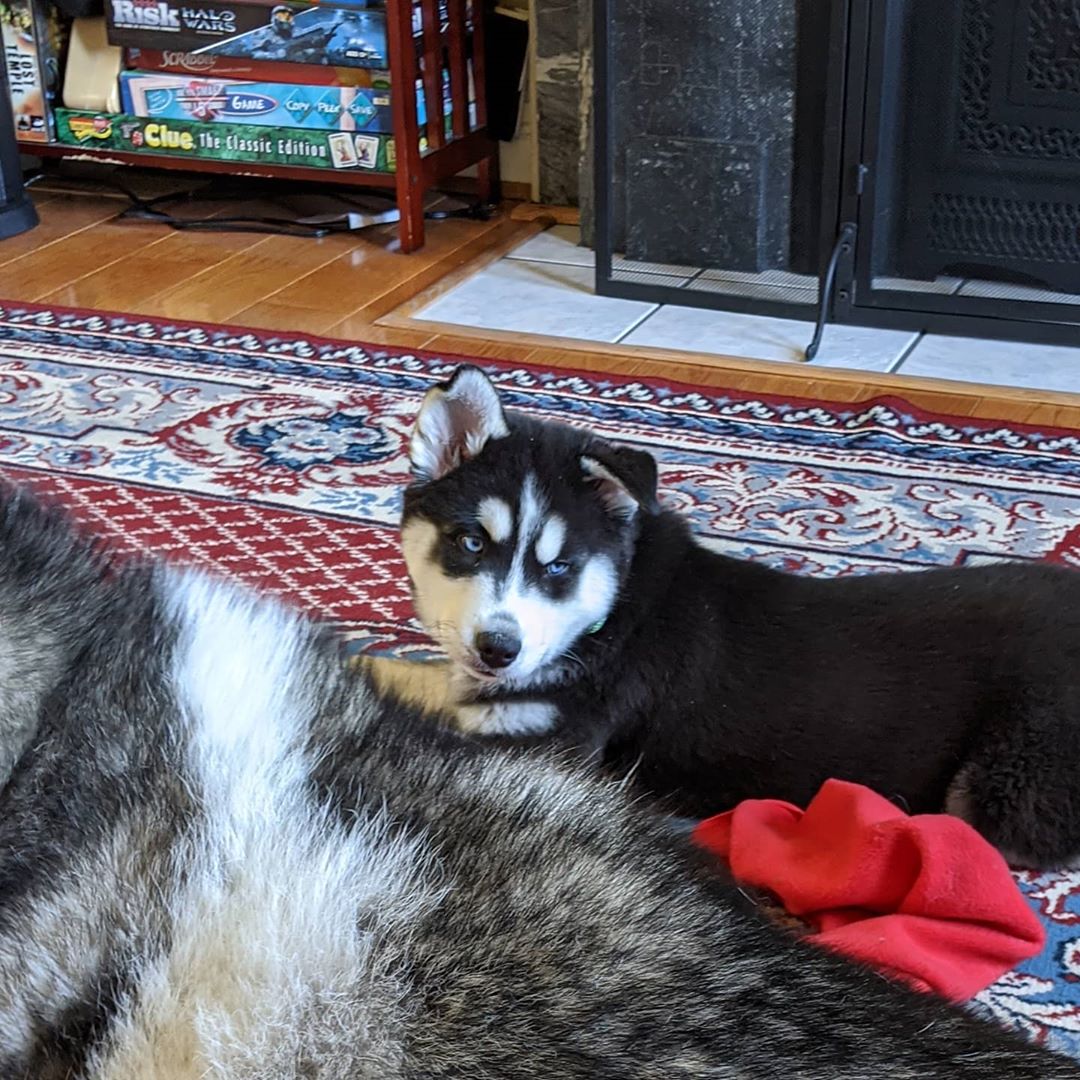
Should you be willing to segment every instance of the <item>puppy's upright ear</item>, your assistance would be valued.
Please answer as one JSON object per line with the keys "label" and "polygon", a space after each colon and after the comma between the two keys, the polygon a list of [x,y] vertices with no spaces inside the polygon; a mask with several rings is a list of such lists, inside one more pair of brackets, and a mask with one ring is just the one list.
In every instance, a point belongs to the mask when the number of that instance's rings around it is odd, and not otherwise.
{"label": "puppy's upright ear", "polygon": [[480,368],[463,366],[457,369],[447,383],[429,389],[423,401],[409,443],[410,459],[414,473],[420,481],[436,480],[457,468],[465,461],[476,456],[490,440],[504,437],[510,433],[503,409],[494,386]]}
{"label": "puppy's upright ear", "polygon": [[651,514],[659,513],[660,507],[657,493],[658,479],[657,465],[653,457],[645,452],[598,442],[589,449],[589,453],[581,458],[581,464],[587,478],[594,483],[598,495],[607,510],[614,515],[626,519],[633,518],[639,511]]}

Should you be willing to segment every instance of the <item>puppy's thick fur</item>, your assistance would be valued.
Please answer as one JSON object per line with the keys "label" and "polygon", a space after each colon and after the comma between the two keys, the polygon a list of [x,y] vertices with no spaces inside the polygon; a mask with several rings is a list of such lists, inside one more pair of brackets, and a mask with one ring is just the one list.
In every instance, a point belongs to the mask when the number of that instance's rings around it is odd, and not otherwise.
{"label": "puppy's thick fur", "polygon": [[0,696],[6,768],[0,799],[0,1077],[4,1080],[392,1080],[674,1078],[1062,1078],[1080,1075],[1075,1064],[784,937],[733,907],[723,885],[696,872],[680,842],[616,790],[549,759],[471,743],[378,698],[360,672],[342,667],[337,642],[289,610],[202,576],[156,566],[107,565],[56,516],[20,496],[0,499]]}
{"label": "puppy's thick fur", "polygon": [[[417,478],[407,491],[402,533],[418,611],[454,661],[446,702],[462,727],[492,735],[553,737],[596,756],[679,813],[700,817],[757,796],[806,803],[830,776],[867,784],[913,812],[951,810],[967,819],[1009,856],[1027,864],[1058,865],[1080,854],[1080,574],[1060,567],[1018,564],[820,580],[787,574],[718,554],[697,543],[683,520],[657,503],[655,463],[643,452],[612,446],[582,431],[502,411],[493,387],[477,369],[462,369],[449,384],[431,391],[418,419],[412,454]],[[511,664],[488,669],[472,642],[482,630],[522,647]],[[545,558],[557,559],[555,579],[545,577]],[[556,646],[529,649],[530,634]]]}

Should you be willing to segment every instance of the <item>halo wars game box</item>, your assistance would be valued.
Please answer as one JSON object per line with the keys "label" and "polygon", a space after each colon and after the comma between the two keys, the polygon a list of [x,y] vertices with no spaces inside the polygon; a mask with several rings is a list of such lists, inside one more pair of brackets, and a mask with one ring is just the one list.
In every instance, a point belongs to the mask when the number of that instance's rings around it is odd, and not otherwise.
{"label": "halo wars game box", "polygon": [[[334,4],[288,0],[274,4],[234,0],[105,0],[108,40],[115,45],[161,50],[182,50],[194,53],[303,64],[388,68],[386,9],[366,0],[335,0]],[[413,7],[413,34],[420,32],[420,8]]]}

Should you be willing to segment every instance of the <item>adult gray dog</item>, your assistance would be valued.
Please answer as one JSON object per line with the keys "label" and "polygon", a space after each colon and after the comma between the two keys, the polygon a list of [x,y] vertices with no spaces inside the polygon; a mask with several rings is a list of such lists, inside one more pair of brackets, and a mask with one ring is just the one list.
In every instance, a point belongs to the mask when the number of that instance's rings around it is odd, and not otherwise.
{"label": "adult gray dog", "polygon": [[372,690],[363,672],[342,665],[339,641],[288,608],[190,571],[113,561],[25,496],[4,492],[0,505],[0,1078],[99,1080],[491,1078],[853,1078],[1073,1078],[1080,1068],[994,1027],[790,939],[735,906],[729,888],[694,865],[690,848],[616,788],[545,756],[507,752],[443,730]]}

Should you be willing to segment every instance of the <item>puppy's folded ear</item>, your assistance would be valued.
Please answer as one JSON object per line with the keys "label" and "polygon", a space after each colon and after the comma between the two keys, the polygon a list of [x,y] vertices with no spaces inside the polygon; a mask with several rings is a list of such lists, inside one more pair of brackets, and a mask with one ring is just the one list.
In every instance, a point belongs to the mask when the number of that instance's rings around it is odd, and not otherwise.
{"label": "puppy's folded ear", "polygon": [[510,433],[504,412],[493,384],[479,368],[463,365],[457,369],[447,383],[430,389],[423,400],[409,443],[410,459],[415,476],[422,481],[436,480],[457,468],[465,461],[476,456],[490,440],[504,437]]}
{"label": "puppy's folded ear", "polygon": [[628,520],[640,511],[650,514],[658,514],[660,507],[657,493],[658,477],[656,462],[649,453],[598,442],[589,448],[589,453],[581,458],[581,464],[587,478],[595,483],[597,494],[610,513]]}

